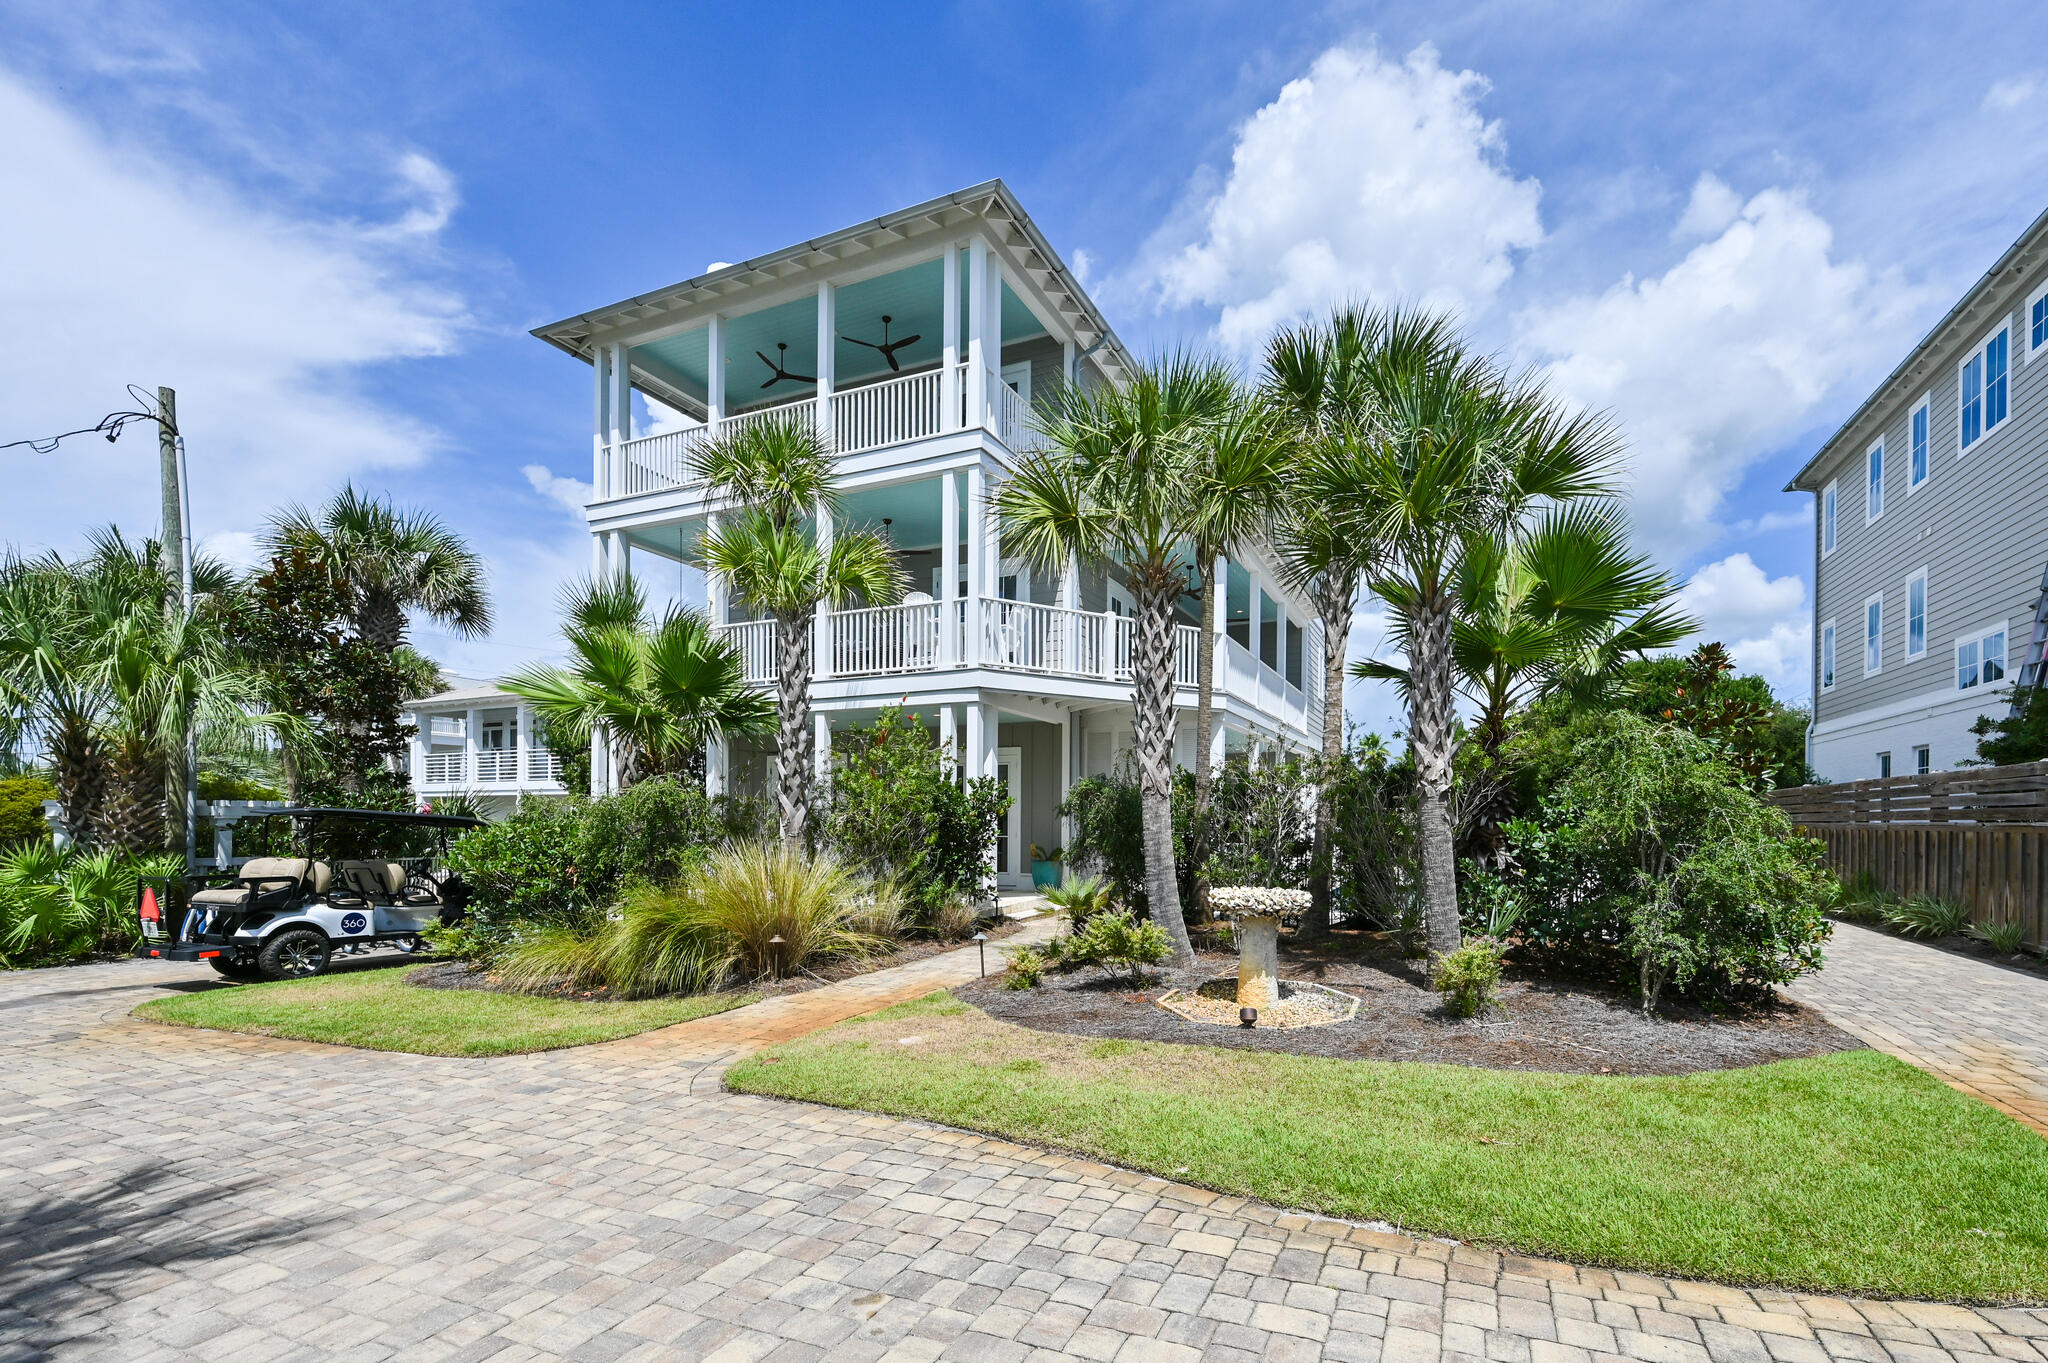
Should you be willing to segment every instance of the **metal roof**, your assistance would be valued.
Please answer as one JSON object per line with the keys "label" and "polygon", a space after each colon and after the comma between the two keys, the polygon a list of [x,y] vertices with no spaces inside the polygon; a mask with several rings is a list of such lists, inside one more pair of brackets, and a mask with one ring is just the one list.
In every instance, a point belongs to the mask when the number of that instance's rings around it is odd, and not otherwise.
{"label": "metal roof", "polygon": [[531,334],[585,361],[592,359],[591,336],[780,281],[809,270],[858,259],[861,254],[980,218],[996,226],[1001,244],[1018,258],[1033,285],[1052,302],[1086,348],[1095,349],[1098,360],[1128,375],[1137,367],[1101,312],[1002,180],[994,179],[838,231],[534,329]]}

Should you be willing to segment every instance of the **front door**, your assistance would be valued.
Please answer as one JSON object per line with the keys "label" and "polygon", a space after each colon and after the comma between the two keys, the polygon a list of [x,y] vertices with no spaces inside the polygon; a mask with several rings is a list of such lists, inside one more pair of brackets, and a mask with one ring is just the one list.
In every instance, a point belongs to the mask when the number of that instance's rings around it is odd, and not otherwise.
{"label": "front door", "polygon": [[1002,889],[1023,889],[1030,885],[1029,849],[1020,841],[1022,824],[1021,817],[1022,794],[1020,749],[1015,748],[997,748],[996,777],[1009,797],[1010,803],[997,837],[996,866],[998,887]]}

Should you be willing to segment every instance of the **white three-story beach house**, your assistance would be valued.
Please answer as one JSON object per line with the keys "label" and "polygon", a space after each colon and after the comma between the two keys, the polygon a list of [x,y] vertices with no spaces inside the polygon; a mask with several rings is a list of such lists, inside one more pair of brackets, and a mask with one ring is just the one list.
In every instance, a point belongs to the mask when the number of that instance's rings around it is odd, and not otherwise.
{"label": "white three-story beach house", "polygon": [[[1076,564],[1049,576],[1003,556],[988,498],[1034,444],[1031,407],[1062,384],[1119,383],[1134,365],[1086,293],[1001,181],[994,181],[540,328],[534,333],[594,368],[594,498],[587,510],[598,573],[627,572],[640,554],[687,562],[697,536],[727,508],[690,474],[693,446],[740,423],[799,414],[829,435],[844,494],[837,521],[872,528],[893,544],[913,589],[897,604],[819,613],[813,698],[820,762],[829,761],[829,736],[895,705],[920,717],[971,772],[1004,780],[1014,799],[997,855],[1002,884],[1027,884],[1034,855],[1062,842],[1058,803],[1074,781],[1112,769],[1131,745],[1132,602],[1117,573]],[[1226,634],[1217,651],[1215,753],[1313,746],[1320,738],[1320,631],[1305,600],[1281,587],[1269,558],[1253,548],[1224,564]],[[711,581],[707,606],[742,648],[750,681],[773,683],[773,621],[754,619]],[[1179,649],[1180,759],[1192,761],[1199,602],[1183,598]],[[765,789],[773,760],[767,745],[712,752],[707,779],[713,789]],[[633,390],[687,416],[683,428],[643,434],[633,428]]]}

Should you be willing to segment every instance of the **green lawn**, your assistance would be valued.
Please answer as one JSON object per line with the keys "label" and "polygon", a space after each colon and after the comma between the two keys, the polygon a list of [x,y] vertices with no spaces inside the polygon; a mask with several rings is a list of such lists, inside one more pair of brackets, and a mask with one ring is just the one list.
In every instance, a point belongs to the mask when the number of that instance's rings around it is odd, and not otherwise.
{"label": "green lawn", "polygon": [[2043,1301],[2048,1289],[2048,1142],[2012,1120],[1880,1052],[1858,1051],[1693,1076],[1642,1078],[1498,1071],[1454,1066],[1343,1061],[1250,1051],[1053,1035],[1002,1024],[943,993],[760,1052],[729,1072],[732,1088],[942,1122],[1096,1157],[1265,1201],[1591,1263],[1733,1282],[1971,1301]]}
{"label": "green lawn", "polygon": [[492,1056],[580,1045],[609,1040],[721,1012],[754,1001],[759,995],[731,993],[629,1002],[580,1002],[483,991],[416,988],[403,982],[410,969],[358,970],[304,980],[244,985],[153,1000],[138,1007],[137,1014],[154,1021],[367,1048],[444,1056]]}

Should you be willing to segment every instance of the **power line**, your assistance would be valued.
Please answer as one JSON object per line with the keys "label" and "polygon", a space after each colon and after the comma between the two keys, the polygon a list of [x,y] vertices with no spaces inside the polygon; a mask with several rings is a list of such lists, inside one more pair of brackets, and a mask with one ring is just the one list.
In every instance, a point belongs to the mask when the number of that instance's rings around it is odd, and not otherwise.
{"label": "power line", "polygon": [[151,421],[161,423],[174,438],[178,433],[174,417],[167,419],[157,410],[145,391],[135,384],[129,384],[126,389],[142,410],[120,411],[110,413],[93,426],[65,432],[47,437],[25,438],[0,444],[0,450],[27,447],[38,453],[46,454],[55,452],[64,440],[81,435],[103,435],[110,443],[116,441],[130,423],[137,421]]}

